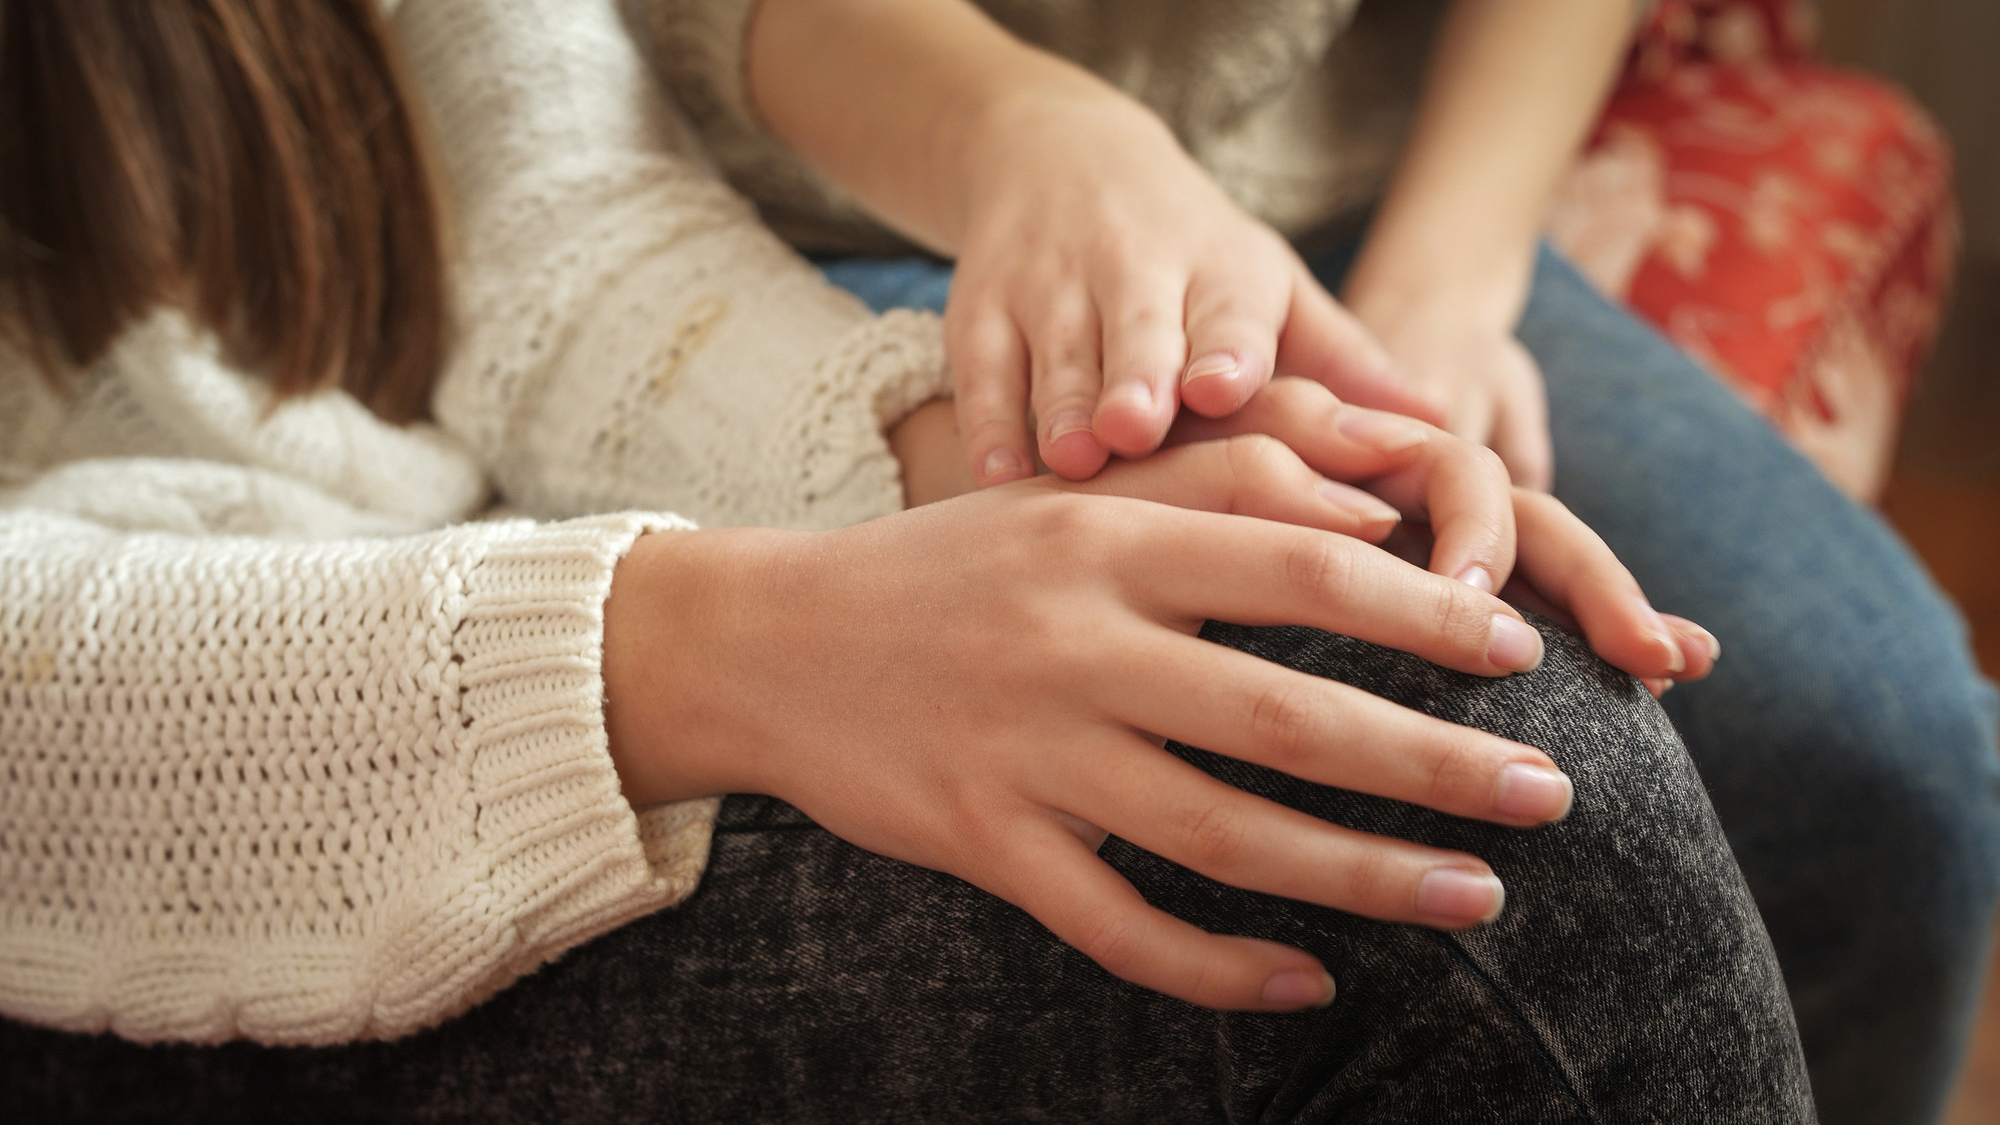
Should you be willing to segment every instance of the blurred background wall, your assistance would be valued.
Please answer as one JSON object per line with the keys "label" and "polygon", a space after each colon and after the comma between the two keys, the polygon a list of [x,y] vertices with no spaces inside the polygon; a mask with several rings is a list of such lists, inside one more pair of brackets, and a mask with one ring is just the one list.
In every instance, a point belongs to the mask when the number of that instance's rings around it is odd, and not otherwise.
{"label": "blurred background wall", "polygon": [[2000,481],[2000,3],[1995,0],[1819,0],[1825,53],[1831,61],[1870,70],[1895,80],[1925,104],[1951,137],[1957,156],[1957,183],[1965,224],[1965,249],[1954,300],[1936,356],[1911,404],[1901,455],[1908,469],[1925,475]]}

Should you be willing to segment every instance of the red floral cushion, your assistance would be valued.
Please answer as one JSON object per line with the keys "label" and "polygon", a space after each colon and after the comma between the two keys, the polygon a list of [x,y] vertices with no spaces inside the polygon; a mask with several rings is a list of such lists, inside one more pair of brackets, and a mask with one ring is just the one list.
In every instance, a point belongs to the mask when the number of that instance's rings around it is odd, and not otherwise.
{"label": "red floral cushion", "polygon": [[1927,117],[1893,86],[1811,61],[1814,25],[1808,5],[1780,0],[1664,0],[1635,46],[1627,71],[1551,213],[1552,237],[1606,291],[1622,298],[1747,398],[1845,489],[1867,499],[1877,494],[1886,474],[1903,399],[1933,341],[1955,254],[1957,230],[1947,145]]}

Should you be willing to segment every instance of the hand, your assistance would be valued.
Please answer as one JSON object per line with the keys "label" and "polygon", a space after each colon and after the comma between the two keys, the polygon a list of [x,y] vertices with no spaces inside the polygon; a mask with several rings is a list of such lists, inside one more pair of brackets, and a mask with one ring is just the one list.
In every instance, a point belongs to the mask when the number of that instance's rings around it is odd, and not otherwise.
{"label": "hand", "polygon": [[[1304,376],[1389,409],[1442,420],[1392,376],[1381,348],[1316,282],[1281,236],[1241,212],[1182,150],[1158,119],[1108,89],[1102,97],[1028,93],[982,118],[969,149],[973,171],[946,322],[946,342],[955,374],[957,414],[973,479],[985,486],[1030,476],[1036,456],[1059,476],[1083,480],[1101,469],[1111,454],[1140,457],[1157,447],[1181,404],[1212,418],[1238,410],[1278,371]],[[1036,429],[1032,439],[1024,419],[1032,412]]]}
{"label": "hand", "polygon": [[1392,357],[1405,381],[1443,412],[1443,425],[1454,434],[1497,451],[1517,485],[1547,492],[1553,481],[1553,448],[1549,433],[1546,395],[1541,373],[1528,352],[1512,335],[1511,326],[1518,313],[1518,302],[1495,302],[1501,311],[1485,316],[1454,301],[1423,301],[1394,305],[1349,288],[1353,309]]}
{"label": "hand", "polygon": [[1323,479],[1272,438],[1248,436],[1181,446],[1078,485],[1042,476],[830,533],[738,530],[647,535],[619,566],[607,612],[604,666],[612,750],[633,803],[735,791],[777,794],[857,846],[954,874],[1019,905],[1119,977],[1210,1007],[1279,1010],[1326,1002],[1332,993],[1322,967],[1300,950],[1202,931],[1150,906],[1093,851],[1108,831],[1220,881],[1390,920],[1458,928],[1497,914],[1502,890],[1479,858],[1343,829],[1231,788],[1159,748],[1173,738],[1321,782],[1523,828],[1564,815],[1569,785],[1540,750],[1412,712],[1360,691],[1198,640],[1203,620],[1312,624],[1410,651],[1447,667],[1489,677],[1535,666],[1541,642],[1507,604],[1466,584],[1420,571],[1354,538],[1321,530],[1351,518],[1322,495]]}
{"label": "hand", "polygon": [[[1642,679],[1657,696],[1673,682],[1705,677],[1720,651],[1714,637],[1692,621],[1655,612],[1635,581],[1598,537],[1551,497],[1508,485],[1506,471],[1492,451],[1409,418],[1345,404],[1321,386],[1306,380],[1279,376],[1257,393],[1243,409],[1221,420],[1182,414],[1165,439],[1169,446],[1253,434],[1273,436],[1328,479],[1316,486],[1330,505],[1312,525],[1380,544],[1405,520],[1418,521],[1423,533],[1404,537],[1418,545],[1411,562],[1537,610],[1582,632],[1601,657]],[[922,407],[890,434],[903,467],[908,501],[914,506],[971,491],[947,402]]]}
{"label": "hand", "polygon": [[1183,415],[1167,438],[1169,445],[1249,434],[1269,435],[1286,445],[1310,468],[1332,479],[1321,488],[1350,512],[1349,522],[1319,525],[1377,543],[1384,542],[1401,519],[1420,522],[1411,562],[1526,606],[1582,633],[1600,657],[1640,678],[1657,697],[1674,682],[1706,677],[1721,649],[1711,633],[1689,620],[1655,612],[1635,580],[1601,539],[1552,496],[1507,484],[1507,474],[1492,451],[1412,419],[1344,404],[1317,383],[1282,377],[1274,380],[1237,414],[1213,420]]}

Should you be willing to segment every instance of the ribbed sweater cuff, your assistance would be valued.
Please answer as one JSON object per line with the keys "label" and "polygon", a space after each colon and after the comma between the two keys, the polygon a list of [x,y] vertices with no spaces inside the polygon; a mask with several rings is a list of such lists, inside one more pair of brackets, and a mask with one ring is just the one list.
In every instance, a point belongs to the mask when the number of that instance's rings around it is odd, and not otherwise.
{"label": "ribbed sweater cuff", "polygon": [[624,798],[610,757],[603,717],[602,648],[605,604],[615,565],[641,533],[689,526],[668,516],[623,514],[541,525],[525,536],[495,542],[466,577],[451,659],[468,753],[470,814],[482,873],[444,906],[451,918],[402,932],[433,939],[420,949],[386,949],[384,996],[399,999],[377,1012],[383,1034],[401,1034],[469,1006],[578,943],[691,894],[705,865],[717,799],[682,802],[635,812]]}

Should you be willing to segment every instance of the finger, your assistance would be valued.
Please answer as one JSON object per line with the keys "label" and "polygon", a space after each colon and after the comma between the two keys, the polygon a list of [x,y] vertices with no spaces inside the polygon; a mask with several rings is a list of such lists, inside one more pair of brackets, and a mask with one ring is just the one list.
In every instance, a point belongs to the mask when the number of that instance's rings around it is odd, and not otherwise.
{"label": "finger", "polygon": [[1208,933],[1148,904],[1129,882],[1089,851],[1077,837],[1056,823],[1027,820],[1016,832],[1005,879],[976,883],[1026,910],[1062,940],[1120,979],[1205,1007],[1226,1010],[1289,1010],[1324,1006],[1334,998],[1334,984],[1318,961],[1301,951],[1267,941]]}
{"label": "finger", "polygon": [[1671,614],[1661,613],[1661,617],[1680,645],[1687,667],[1675,677],[1680,680],[1692,680],[1706,677],[1721,657],[1721,643],[1711,632],[1693,621]]}
{"label": "finger", "polygon": [[[1494,452],[1442,433],[1429,444],[1421,497],[1421,510],[1430,520],[1434,541],[1428,569],[1489,593],[1497,591],[1512,573],[1516,548],[1513,499],[1505,467]],[[1392,478],[1380,483],[1380,491],[1401,509],[1412,513],[1418,499],[1401,497],[1402,483]]]}
{"label": "finger", "polygon": [[[1707,670],[1704,664],[1692,665],[1682,643],[1646,599],[1637,582],[1605,543],[1554,497],[1524,489],[1515,490],[1515,508],[1521,546],[1519,574],[1544,598],[1576,619],[1594,651],[1614,665],[1641,678],[1690,678]],[[1707,656],[1705,640],[1699,650]]]}
{"label": "finger", "polygon": [[1347,402],[1417,418],[1442,428],[1446,417],[1439,404],[1404,381],[1373,334],[1332,297],[1301,264],[1294,277],[1288,314],[1277,352],[1277,371],[1319,382]]}
{"label": "finger", "polygon": [[1552,488],[1554,457],[1549,427],[1545,392],[1539,375],[1530,368],[1507,380],[1496,408],[1491,445],[1506,465],[1513,483],[1522,487],[1545,492]]}
{"label": "finger", "polygon": [[1370,545],[1351,538],[1270,521],[1155,506],[1131,514],[1125,529],[1137,593],[1161,619],[1175,619],[1191,631],[1209,617],[1252,625],[1303,624],[1383,644],[1470,674],[1493,675],[1532,670],[1542,660],[1541,636],[1513,608],[1467,584],[1417,569]]}
{"label": "finger", "polygon": [[1365,480],[1410,465],[1424,453],[1420,448],[1436,430],[1406,416],[1349,406],[1320,384],[1296,377],[1277,377],[1239,411],[1223,418],[1207,418],[1185,411],[1176,420],[1167,440],[1171,444],[1220,439],[1251,433],[1269,434],[1288,446],[1317,471],[1341,480]]}
{"label": "finger", "polygon": [[1192,638],[1136,638],[1129,652],[1146,654],[1109,670],[1102,692],[1108,713],[1135,727],[1325,785],[1396,799],[1455,815],[1520,826],[1544,823],[1566,816],[1573,796],[1569,782],[1549,757],[1534,747],[1425,715],[1349,685],[1297,671],[1233,649]]}
{"label": "finger", "polygon": [[1505,469],[1492,453],[1405,416],[1346,405],[1318,384],[1290,377],[1277,379],[1240,412],[1225,419],[1188,418],[1177,421],[1170,440],[1245,432],[1266,432],[1293,449],[1313,468],[1335,479],[1373,479],[1369,489],[1405,516],[1430,520],[1436,540],[1429,568],[1491,593],[1503,585],[1512,568],[1514,551],[1513,501]]}
{"label": "finger", "polygon": [[1130,459],[1154,452],[1172,422],[1179,403],[1177,383],[1188,354],[1182,323],[1185,284],[1175,277],[1147,286],[1130,286],[1100,308],[1104,321],[1102,394],[1095,409],[1094,426],[1097,437],[1112,451]]}
{"label": "finger", "polygon": [[1192,277],[1187,290],[1185,312],[1188,362],[1181,373],[1180,400],[1192,411],[1212,417],[1227,415],[1242,407],[1268,382],[1275,368],[1278,338],[1287,314],[1288,294],[1283,273],[1273,278],[1268,271],[1208,272]]}
{"label": "finger", "polygon": [[1078,771],[1071,810],[1136,845],[1215,880],[1257,892],[1310,902],[1382,920],[1460,929],[1493,919],[1503,906],[1504,892],[1488,866],[1476,857],[1344,828],[1237,789],[1162,751],[1135,744],[1122,754],[1092,756],[1094,769]]}
{"label": "finger", "polygon": [[1102,469],[1110,453],[1093,431],[1093,418],[1101,387],[1100,331],[1096,314],[1079,290],[1052,305],[1029,327],[1030,401],[1036,421],[1041,460],[1055,473],[1072,480],[1086,479]]}
{"label": "finger", "polygon": [[1275,437],[1252,433],[1218,440],[1183,445],[1157,453],[1148,463],[1159,462],[1152,471],[1131,472],[1136,466],[1113,466],[1090,481],[1067,486],[1068,490],[1141,499],[1192,509],[1248,516],[1326,530],[1377,542],[1401,519],[1396,509],[1366,491],[1323,477]]}
{"label": "finger", "polygon": [[959,304],[966,290],[954,289],[945,323],[947,344],[954,380],[954,411],[973,479],[982,488],[1028,477],[1034,474],[1033,448],[1026,420],[1028,375],[1025,348],[1012,321],[998,308]]}

